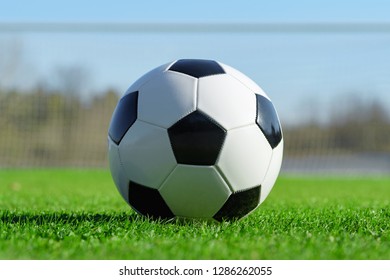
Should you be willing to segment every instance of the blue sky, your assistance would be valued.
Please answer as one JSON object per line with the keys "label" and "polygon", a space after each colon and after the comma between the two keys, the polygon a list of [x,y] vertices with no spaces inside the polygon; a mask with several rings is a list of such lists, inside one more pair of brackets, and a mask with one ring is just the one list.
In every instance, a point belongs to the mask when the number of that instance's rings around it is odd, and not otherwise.
{"label": "blue sky", "polygon": [[235,1],[229,0],[220,0],[212,1],[208,0],[188,1],[161,1],[157,0],[133,1],[118,0],[102,1],[79,1],[75,0],[61,1],[38,0],[32,1],[27,0],[23,1],[7,1],[2,0],[0,7],[0,20],[5,21],[107,21],[219,21],[341,21],[389,21],[390,3],[386,0],[322,0],[318,1],[306,0],[299,0],[295,1],[287,0],[264,1],[248,0]]}
{"label": "blue sky", "polygon": [[[19,87],[32,86],[38,82],[48,84],[54,83],[58,69],[80,67],[88,73],[85,88],[88,94],[112,87],[122,92],[136,79],[145,72],[159,65],[178,58],[187,57],[215,59],[235,67],[256,81],[272,98],[283,120],[294,122],[310,117],[322,118],[337,103],[344,102],[349,95],[354,94],[366,100],[378,98],[390,107],[389,95],[390,87],[390,33],[349,33],[271,34],[267,33],[253,34],[226,33],[222,34],[165,34],[153,33],[149,34],[119,33],[112,34],[86,33],[22,33],[0,32],[0,73],[2,61],[11,60],[14,54],[19,54],[17,71],[10,72],[8,80],[1,83]],[[0,23],[13,22],[151,22],[227,22],[231,23],[260,22],[329,22],[358,22],[362,23],[379,22],[390,23],[390,1],[381,0],[363,1],[338,1],[334,0],[322,1],[207,1],[199,0],[195,2],[174,1],[21,1],[0,1]]]}

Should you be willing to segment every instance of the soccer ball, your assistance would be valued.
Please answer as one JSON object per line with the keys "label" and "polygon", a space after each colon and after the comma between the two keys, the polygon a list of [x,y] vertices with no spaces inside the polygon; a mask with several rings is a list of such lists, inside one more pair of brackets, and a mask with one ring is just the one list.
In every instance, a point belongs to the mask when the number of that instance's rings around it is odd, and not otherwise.
{"label": "soccer ball", "polygon": [[157,219],[170,219],[176,217],[224,220],[239,219],[252,211],[264,201],[273,187],[280,170],[283,151],[283,138],[280,123],[273,104],[260,87],[242,73],[222,63],[210,60],[192,59],[181,59],[156,68],[140,78],[130,87],[119,101],[113,114],[108,133],[108,149],[110,169],[114,182],[125,201],[138,213]]}

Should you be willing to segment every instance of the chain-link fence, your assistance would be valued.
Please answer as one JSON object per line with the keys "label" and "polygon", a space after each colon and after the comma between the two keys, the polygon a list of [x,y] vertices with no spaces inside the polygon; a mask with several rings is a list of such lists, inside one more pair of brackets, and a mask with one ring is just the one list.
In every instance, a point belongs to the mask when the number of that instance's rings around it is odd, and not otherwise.
{"label": "chain-link fence", "polygon": [[[282,171],[287,173],[350,174],[388,174],[390,170],[390,120],[388,96],[390,92],[390,28],[386,25],[366,27],[362,24],[357,31],[353,26],[321,25],[312,27],[305,25],[213,25],[208,28],[204,25],[153,25],[113,25],[107,29],[102,24],[74,26],[70,25],[58,26],[36,25],[35,29],[28,25],[7,25],[2,24],[0,30],[0,168],[36,167],[107,167],[107,130],[112,113],[120,96],[129,84],[149,69],[176,58],[192,56],[214,58],[235,66],[246,73],[263,86],[273,100],[281,118],[285,140],[285,153]],[[106,76],[112,83],[100,82]]]}

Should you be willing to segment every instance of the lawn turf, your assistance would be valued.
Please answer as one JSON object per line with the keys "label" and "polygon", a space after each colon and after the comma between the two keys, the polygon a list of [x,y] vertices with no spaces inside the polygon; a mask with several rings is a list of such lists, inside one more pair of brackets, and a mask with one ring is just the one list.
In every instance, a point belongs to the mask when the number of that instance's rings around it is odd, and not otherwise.
{"label": "lawn turf", "polygon": [[122,199],[116,189],[107,170],[72,170],[42,169],[38,170],[0,170],[0,259],[390,259],[390,178],[368,178],[280,177],[270,195],[262,205],[246,218],[233,222],[180,221],[168,222],[151,221],[133,212]]}

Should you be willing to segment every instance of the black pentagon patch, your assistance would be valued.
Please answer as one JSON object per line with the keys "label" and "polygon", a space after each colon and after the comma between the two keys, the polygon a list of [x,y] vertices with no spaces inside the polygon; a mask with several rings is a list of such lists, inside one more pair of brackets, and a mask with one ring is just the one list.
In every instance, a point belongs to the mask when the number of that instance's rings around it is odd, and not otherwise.
{"label": "black pentagon patch", "polygon": [[175,62],[168,70],[183,73],[194,77],[199,78],[212,75],[223,74],[225,73],[224,69],[215,61],[211,60],[195,59],[182,59]]}
{"label": "black pentagon patch", "polygon": [[282,138],[282,134],[279,120],[275,109],[271,101],[261,95],[256,94],[257,104],[257,109],[256,122],[264,134],[272,148],[274,148],[281,142]]}
{"label": "black pentagon patch", "polygon": [[174,217],[174,215],[167,205],[157,189],[153,189],[133,182],[129,182],[129,194],[128,199],[130,204],[135,210],[141,214],[149,217],[155,219],[169,219]]}
{"label": "black pentagon patch", "polygon": [[182,164],[197,165],[205,165],[207,166],[214,165],[221,149],[226,135],[226,130],[209,117],[199,111],[195,111],[180,120],[168,129],[168,132],[172,148],[177,162]]}
{"label": "black pentagon patch", "polygon": [[113,114],[109,128],[109,135],[112,140],[117,144],[119,144],[121,140],[124,136],[128,130],[133,124],[136,121],[137,115],[138,91],[127,94],[123,97],[118,103]]}
{"label": "black pentagon patch", "polygon": [[239,219],[246,215],[255,208],[259,205],[260,199],[261,185],[253,188],[242,191],[236,192],[230,195],[228,199],[223,206],[213,217],[215,219],[219,221],[228,220]]}

